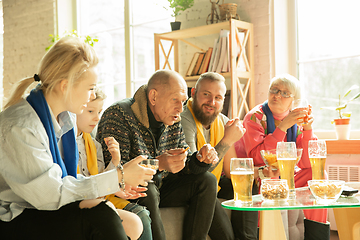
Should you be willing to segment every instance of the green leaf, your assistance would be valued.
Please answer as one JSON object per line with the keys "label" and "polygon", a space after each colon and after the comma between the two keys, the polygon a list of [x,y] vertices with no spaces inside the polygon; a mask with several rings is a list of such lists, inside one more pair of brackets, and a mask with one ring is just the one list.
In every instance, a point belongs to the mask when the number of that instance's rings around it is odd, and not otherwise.
{"label": "green leaf", "polygon": [[352,85],[347,91],[344,96],[345,97],[353,90],[358,88],[360,87],[356,85]]}
{"label": "green leaf", "polygon": [[351,112],[347,112],[345,113],[341,113],[341,116],[349,118],[351,117]]}

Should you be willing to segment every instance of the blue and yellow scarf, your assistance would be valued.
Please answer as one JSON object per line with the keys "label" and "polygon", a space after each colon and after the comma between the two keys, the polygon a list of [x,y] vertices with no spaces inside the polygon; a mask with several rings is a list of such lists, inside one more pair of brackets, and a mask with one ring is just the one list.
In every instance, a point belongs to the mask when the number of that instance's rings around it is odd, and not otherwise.
{"label": "blue and yellow scarf", "polygon": [[54,128],[52,121],[51,116],[48,105],[41,89],[35,88],[26,99],[33,108],[39,117],[45,129],[49,139],[49,144],[51,153],[53,158],[53,162],[59,165],[62,171],[62,177],[69,175],[77,177],[77,166],[79,157],[78,152],[75,136],[75,132],[73,128],[62,136],[62,141],[64,153],[64,160],[61,156],[58,148],[57,141]]}

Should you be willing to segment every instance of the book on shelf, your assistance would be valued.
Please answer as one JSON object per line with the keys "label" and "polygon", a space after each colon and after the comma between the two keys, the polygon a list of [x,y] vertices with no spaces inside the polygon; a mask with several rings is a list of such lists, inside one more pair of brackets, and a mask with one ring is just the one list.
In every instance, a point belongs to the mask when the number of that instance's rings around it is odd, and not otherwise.
{"label": "book on shelf", "polygon": [[198,75],[202,74],[208,71],[208,69],[211,57],[213,50],[213,48],[211,47],[209,47],[205,54],[203,62],[201,67],[198,73]]}
{"label": "book on shelf", "polygon": [[195,66],[191,75],[192,76],[197,75],[197,74],[199,70],[205,55],[205,53],[204,52],[200,52]]}
{"label": "book on shelf", "polygon": [[206,71],[211,72],[212,70],[214,60],[217,50],[217,46],[219,39],[220,38],[218,38],[214,40],[214,43],[212,52],[208,68],[208,70]]}
{"label": "book on shelf", "polygon": [[220,35],[221,41],[221,45],[219,49],[220,51],[219,59],[216,67],[214,71],[218,73],[221,73],[224,65],[225,61],[227,61],[228,57],[227,44],[229,36],[229,30],[226,30],[222,29]]}
{"label": "book on shelf", "polygon": [[220,35],[217,40],[216,45],[214,48],[215,49],[214,53],[215,51],[214,60],[213,58],[211,69],[209,69],[209,71],[214,72],[215,72],[218,65],[220,54],[222,42],[221,33],[224,30],[221,30],[220,33]]}
{"label": "book on shelf", "polygon": [[221,67],[221,72],[229,72],[230,70],[230,44],[229,46],[230,42],[230,32],[228,32],[226,36],[226,54],[222,68]]}
{"label": "book on shelf", "polygon": [[186,76],[191,76],[191,75],[193,71],[197,61],[200,54],[200,52],[195,52],[188,68],[187,73],[186,71]]}

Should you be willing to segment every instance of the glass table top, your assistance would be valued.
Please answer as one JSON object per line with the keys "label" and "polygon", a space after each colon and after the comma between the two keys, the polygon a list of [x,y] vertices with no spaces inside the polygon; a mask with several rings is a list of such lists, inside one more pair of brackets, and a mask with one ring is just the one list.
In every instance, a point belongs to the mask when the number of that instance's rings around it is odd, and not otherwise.
{"label": "glass table top", "polygon": [[307,186],[302,188],[296,188],[296,199],[291,199],[279,201],[265,201],[261,199],[261,195],[252,195],[252,202],[250,206],[245,206],[237,203],[233,200],[229,200],[222,202],[222,207],[233,210],[252,211],[275,210],[281,210],[304,209],[329,208],[341,208],[360,207],[360,193],[349,197],[341,196],[337,201],[333,203],[322,204],[318,204]]}

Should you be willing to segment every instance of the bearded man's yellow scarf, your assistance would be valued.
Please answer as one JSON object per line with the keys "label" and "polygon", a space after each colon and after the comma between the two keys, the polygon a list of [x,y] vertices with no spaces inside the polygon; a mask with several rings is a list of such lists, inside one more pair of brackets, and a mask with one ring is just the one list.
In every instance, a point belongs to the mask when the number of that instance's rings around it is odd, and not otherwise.
{"label": "bearded man's yellow scarf", "polygon": [[[210,126],[210,140],[209,144],[213,147],[214,147],[220,142],[224,135],[224,126],[221,120],[220,120],[219,116],[217,116],[213,123]],[[199,122],[195,116],[192,107],[193,98],[190,98],[187,103],[187,107],[190,111],[191,112],[196,124],[197,132],[197,147],[198,151],[203,145],[207,143],[204,136],[203,129],[203,125]],[[223,168],[223,164],[224,163],[220,162],[217,166],[211,173],[213,173],[216,177],[218,182],[218,184],[220,179]],[[218,185],[218,190],[219,192],[220,188]],[[222,159],[218,160],[222,161]]]}
{"label": "bearded man's yellow scarf", "polygon": [[[94,141],[93,142],[91,135],[88,133],[84,133],[83,131],[83,136],[85,144],[86,155],[87,157],[87,167],[90,174],[91,175],[96,175],[100,172],[98,172],[97,155],[96,147]],[[118,209],[122,209],[130,202],[126,200],[118,197],[117,197],[113,194],[109,195],[108,194],[105,198],[114,204],[114,206]],[[78,166],[78,173],[80,172]]]}

